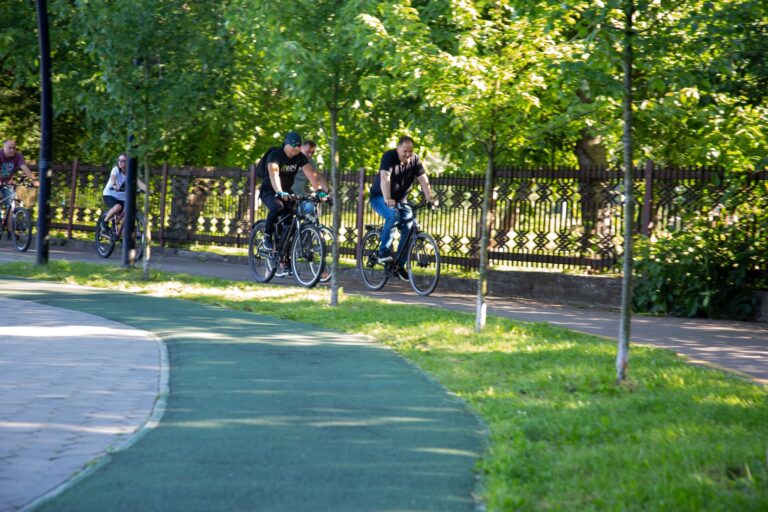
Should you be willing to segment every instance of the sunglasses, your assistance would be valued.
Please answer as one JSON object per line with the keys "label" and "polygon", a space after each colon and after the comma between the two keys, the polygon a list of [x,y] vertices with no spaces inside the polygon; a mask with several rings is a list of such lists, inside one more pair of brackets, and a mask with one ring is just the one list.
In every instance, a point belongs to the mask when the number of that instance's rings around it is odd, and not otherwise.
{"label": "sunglasses", "polygon": [[290,143],[292,144],[288,144],[292,147],[296,148],[301,146],[301,143]]}

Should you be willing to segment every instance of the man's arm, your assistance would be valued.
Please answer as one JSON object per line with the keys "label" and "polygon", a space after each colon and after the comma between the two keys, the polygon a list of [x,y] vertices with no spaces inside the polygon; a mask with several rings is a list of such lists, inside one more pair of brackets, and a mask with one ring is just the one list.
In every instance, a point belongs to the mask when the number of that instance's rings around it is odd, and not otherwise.
{"label": "man's arm", "polygon": [[423,192],[425,196],[426,201],[430,202],[437,207],[438,204],[438,200],[432,200],[432,193],[430,184],[427,175],[423,174],[417,178]]}
{"label": "man's arm", "polygon": [[381,169],[380,172],[380,183],[383,197],[387,206],[391,207],[395,207],[395,200],[391,198],[391,190],[390,171]]}
{"label": "man's arm", "polygon": [[328,192],[330,188],[327,181],[324,176],[317,171],[314,166],[310,162],[303,166],[302,170],[310,182],[312,186],[315,191],[323,191]]}
{"label": "man's arm", "polygon": [[28,166],[28,165],[24,164],[20,167],[24,173],[33,184],[33,186],[38,187],[39,187],[39,181],[37,180],[32,172]]}
{"label": "man's arm", "polygon": [[274,162],[267,162],[267,170],[270,180],[272,187],[276,194],[279,194],[283,192],[281,185],[281,181],[279,175],[280,170],[278,164]]}

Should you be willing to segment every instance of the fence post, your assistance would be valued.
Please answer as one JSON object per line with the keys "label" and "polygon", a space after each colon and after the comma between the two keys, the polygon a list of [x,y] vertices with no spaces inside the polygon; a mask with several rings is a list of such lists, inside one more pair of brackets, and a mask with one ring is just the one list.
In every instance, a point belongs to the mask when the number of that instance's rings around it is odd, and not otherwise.
{"label": "fence post", "polygon": [[165,161],[162,167],[161,178],[160,209],[159,230],[159,243],[162,248],[165,244],[164,235],[165,219],[166,200],[168,176],[168,165]]}
{"label": "fence post", "polygon": [[72,165],[71,175],[69,209],[69,214],[67,232],[67,238],[72,239],[73,226],[76,195],[76,191],[78,167],[78,160],[76,157]]}
{"label": "fence post", "polygon": [[643,235],[648,236],[650,235],[650,228],[652,220],[651,216],[653,205],[653,178],[654,165],[653,161],[649,160],[645,163],[644,176],[644,183],[645,189],[644,198],[641,216],[641,222],[640,231]]}
{"label": "fence post", "polygon": [[362,249],[362,242],[364,222],[364,203],[365,181],[365,168],[360,168],[358,172],[358,186],[357,209],[356,217],[357,239],[357,245],[355,253],[358,261],[361,259]]}
{"label": "fence post", "polygon": [[252,163],[249,167],[248,178],[248,195],[249,199],[248,208],[248,214],[249,222],[248,231],[250,232],[255,222],[255,203],[256,195],[255,191],[256,175],[255,176],[256,168],[256,164]]}

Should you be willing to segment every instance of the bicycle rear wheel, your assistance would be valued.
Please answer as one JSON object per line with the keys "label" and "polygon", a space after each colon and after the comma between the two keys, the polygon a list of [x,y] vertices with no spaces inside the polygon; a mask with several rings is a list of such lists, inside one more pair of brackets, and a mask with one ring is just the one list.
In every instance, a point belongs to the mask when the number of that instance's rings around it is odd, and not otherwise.
{"label": "bicycle rear wheel", "polygon": [[331,229],[326,226],[322,225],[319,228],[324,240],[326,249],[324,270],[321,274],[320,282],[323,283],[330,281],[332,274],[332,250],[334,237]]}
{"label": "bicycle rear wheel", "polygon": [[255,224],[250,233],[248,254],[249,268],[253,279],[259,282],[265,283],[271,280],[275,273],[277,268],[277,262],[272,251],[267,251],[263,246],[263,241],[265,233],[265,221],[261,220]]}
{"label": "bicycle rear wheel", "polygon": [[410,282],[414,291],[420,295],[426,296],[432,293],[438,284],[440,273],[440,257],[438,248],[436,243],[432,236],[423,232],[418,234],[410,245],[407,262],[407,268]]}
{"label": "bicycle rear wheel", "polygon": [[14,244],[17,251],[22,252],[27,251],[31,243],[32,237],[32,221],[30,212],[25,208],[21,207],[14,210],[12,219]]}
{"label": "bicycle rear wheel", "polygon": [[293,241],[291,263],[295,279],[302,285],[308,288],[315,286],[320,279],[325,263],[326,250],[324,241],[320,231],[315,225],[303,225],[298,234]]}
{"label": "bicycle rear wheel", "polygon": [[388,280],[388,273],[385,264],[378,262],[378,249],[381,241],[379,230],[370,230],[364,236],[362,242],[361,258],[358,262],[358,269],[366,287],[372,290],[381,290]]}
{"label": "bicycle rear wheel", "polygon": [[112,226],[113,219],[110,224],[110,229],[102,232],[102,224],[106,213],[102,213],[97,220],[95,231],[95,239],[97,252],[101,258],[108,258],[112,253],[115,247],[115,235]]}

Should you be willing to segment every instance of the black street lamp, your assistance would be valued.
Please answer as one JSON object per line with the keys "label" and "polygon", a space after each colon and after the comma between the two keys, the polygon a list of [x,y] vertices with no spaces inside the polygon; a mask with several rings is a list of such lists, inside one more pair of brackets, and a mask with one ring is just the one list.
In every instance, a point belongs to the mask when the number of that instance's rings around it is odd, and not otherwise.
{"label": "black street lamp", "polygon": [[50,164],[52,152],[52,98],[50,44],[46,0],[37,0],[37,18],[39,35],[40,57],[41,111],[41,141],[39,163],[39,178],[38,211],[36,249],[36,265],[48,264],[50,215],[51,175]]}

